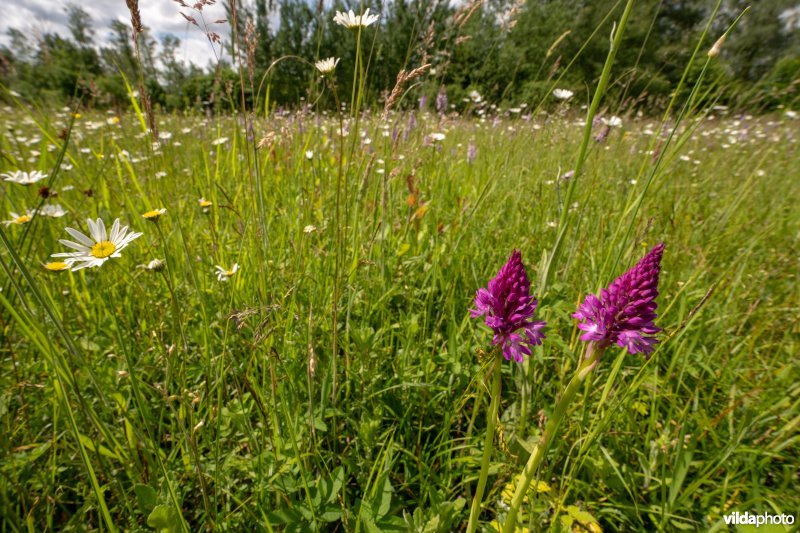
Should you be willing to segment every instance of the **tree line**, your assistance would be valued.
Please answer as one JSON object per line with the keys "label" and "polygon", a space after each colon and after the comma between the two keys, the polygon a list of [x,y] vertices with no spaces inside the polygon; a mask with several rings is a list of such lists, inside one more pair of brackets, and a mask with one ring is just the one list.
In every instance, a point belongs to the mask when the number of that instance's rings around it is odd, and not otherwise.
{"label": "tree line", "polygon": [[[8,88],[29,98],[58,104],[78,95],[87,107],[122,107],[129,99],[123,76],[134,86],[140,79],[154,105],[166,110],[238,107],[243,94],[248,106],[268,100],[271,105],[297,106],[312,101],[328,107],[335,105],[330,92],[320,92],[314,61],[331,56],[341,59],[334,78],[340,95],[351,95],[356,57],[354,32],[332,22],[336,11],[351,8],[361,13],[367,4],[348,6],[338,0],[332,5],[306,0],[250,0],[250,4],[226,0],[225,36],[196,21],[212,0],[202,0],[194,5],[174,0],[191,30],[207,34],[209,45],[207,66],[202,67],[179,59],[180,39],[170,34],[157,39],[147,29],[133,40],[130,24],[112,19],[108,43],[98,45],[95,38],[102,21],[95,21],[77,4],[66,5],[69,34],[47,33],[34,37],[19,27],[8,30],[11,45],[0,47],[0,81]],[[584,102],[600,74],[609,46],[609,36],[624,4],[613,0],[475,0],[461,4],[442,0],[395,0],[370,6],[381,20],[361,33],[363,52],[367,59],[364,92],[367,105],[382,106],[400,71],[430,65],[399,106],[442,104],[443,94],[452,110],[472,104],[477,92],[482,100],[508,106],[545,101],[554,86],[571,90]],[[800,6],[795,0],[756,2],[726,39],[719,57],[709,63],[700,94],[713,103],[757,111],[797,106],[800,69]],[[717,2],[693,0],[661,0],[636,4],[616,59],[615,78],[609,95],[618,106],[652,110],[662,109],[681,79]],[[710,30],[688,75],[696,77],[704,63],[707,50],[749,3],[738,0],[724,0],[713,18]]]}

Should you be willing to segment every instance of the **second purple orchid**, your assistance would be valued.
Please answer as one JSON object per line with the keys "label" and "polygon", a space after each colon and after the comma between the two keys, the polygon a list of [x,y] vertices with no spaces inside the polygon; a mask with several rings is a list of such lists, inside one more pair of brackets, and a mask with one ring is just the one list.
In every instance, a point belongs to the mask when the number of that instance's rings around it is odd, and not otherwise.
{"label": "second purple orchid", "polygon": [[503,354],[506,359],[521,363],[526,355],[531,355],[531,346],[540,345],[545,337],[543,330],[545,322],[532,320],[538,302],[530,293],[530,284],[519,250],[514,250],[511,256],[495,277],[490,280],[487,287],[479,289],[475,297],[475,309],[470,309],[471,317],[476,318],[485,315],[485,322],[494,332],[493,345],[502,345]]}
{"label": "second purple orchid", "polygon": [[633,267],[600,292],[600,296],[589,294],[573,316],[582,322],[577,326],[584,331],[581,340],[593,342],[601,349],[615,343],[621,347],[626,347],[631,354],[640,353],[647,355],[653,351],[655,345],[658,341],[654,335],[661,330],[653,324],[656,314],[660,265],[664,249],[664,243],[659,243]]}

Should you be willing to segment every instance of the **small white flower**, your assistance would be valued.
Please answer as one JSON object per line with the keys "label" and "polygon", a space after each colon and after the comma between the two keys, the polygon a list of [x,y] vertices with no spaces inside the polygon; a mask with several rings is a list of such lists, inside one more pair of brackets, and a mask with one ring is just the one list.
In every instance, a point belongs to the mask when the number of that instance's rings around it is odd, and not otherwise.
{"label": "small white flower", "polygon": [[309,234],[314,232],[317,231],[317,227],[313,225],[306,225],[303,230],[305,232],[303,233]]}
{"label": "small white flower", "polygon": [[558,88],[553,91],[553,96],[558,99],[563,100],[568,100],[574,95],[573,91]]}
{"label": "small white flower", "polygon": [[352,29],[360,27],[366,27],[371,25],[379,19],[379,15],[370,15],[369,13],[370,9],[368,7],[363,14],[356,16],[352,9],[347,13],[337,11],[333,21],[340,25]]}
{"label": "small white flower", "polygon": [[137,268],[141,268],[146,270],[155,271],[162,271],[165,265],[163,261],[159,259],[153,259],[145,265],[143,264],[137,266]]}
{"label": "small white flower", "polygon": [[13,224],[17,225],[21,225],[26,223],[30,221],[33,217],[36,214],[34,210],[26,210],[25,214],[20,215],[14,212],[10,212],[10,220],[3,221],[3,224],[7,226]]}
{"label": "small white flower", "polygon": [[474,90],[469,93],[470,98],[473,102],[477,103],[481,101],[482,97],[478,91]]}
{"label": "small white flower", "polygon": [[440,142],[444,140],[446,137],[445,133],[435,132],[430,134],[430,138],[434,141]]}
{"label": "small white flower", "polygon": [[222,137],[212,141],[212,143],[211,144],[216,146],[217,145],[223,144],[227,142],[228,142],[229,139],[226,137]]}
{"label": "small white flower", "polygon": [[27,172],[19,171],[8,173],[4,173],[1,175],[4,179],[6,181],[12,182],[24,185],[30,185],[47,178],[49,176],[39,171]]}
{"label": "small white flower", "polygon": [[330,57],[316,62],[315,66],[317,69],[323,76],[332,74],[341,58]]}
{"label": "small white flower", "polygon": [[226,269],[218,265],[215,266],[217,275],[218,281],[223,282],[227,281],[231,277],[238,271],[239,267],[238,263],[234,263],[230,270]]}
{"label": "small white flower", "polygon": [[38,210],[38,214],[50,217],[57,218],[64,216],[67,214],[63,207],[59,204],[49,204],[44,206]]}
{"label": "small white flower", "polygon": [[73,271],[88,267],[99,267],[111,257],[121,257],[120,252],[134,240],[143,234],[139,232],[128,232],[128,226],[120,227],[120,219],[115,219],[109,234],[104,223],[100,217],[95,220],[87,219],[91,238],[79,231],[69,227],[65,230],[79,242],[60,239],[60,243],[78,251],[75,252],[65,252],[52,254],[52,257],[64,257],[66,262]]}
{"label": "small white flower", "polygon": [[314,152],[310,150],[309,150],[305,152],[305,155],[306,159],[310,160],[313,159],[314,155]]}
{"label": "small white flower", "polygon": [[620,117],[614,115],[607,119],[604,117],[601,119],[603,123],[604,124],[610,127],[618,127],[622,126],[622,121]]}

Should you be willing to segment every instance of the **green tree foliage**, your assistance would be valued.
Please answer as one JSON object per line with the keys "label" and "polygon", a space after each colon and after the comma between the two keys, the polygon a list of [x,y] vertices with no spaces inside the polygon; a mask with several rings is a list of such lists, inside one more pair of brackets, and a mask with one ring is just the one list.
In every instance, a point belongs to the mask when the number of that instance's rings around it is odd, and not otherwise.
{"label": "green tree foliage", "polygon": [[[587,88],[596,82],[609,49],[609,36],[624,7],[618,0],[490,0],[454,4],[443,0],[400,0],[371,4],[348,4],[338,0],[331,6],[307,0],[255,0],[236,2],[224,2],[229,26],[235,20],[238,28],[220,43],[222,55],[204,69],[182,62],[176,52],[181,40],[169,34],[157,42],[148,30],[139,36],[139,58],[134,50],[129,25],[117,20],[110,22],[110,37],[102,47],[96,46],[96,23],[77,3],[66,6],[70,36],[46,34],[36,41],[19,29],[8,30],[11,45],[0,49],[0,74],[5,85],[27,95],[62,100],[76,94],[92,105],[121,105],[128,99],[119,73],[136,80],[140,63],[154,104],[169,108],[239,105],[240,98],[228,98],[245,78],[245,99],[250,104],[259,88],[262,103],[268,86],[270,103],[298,105],[305,99],[316,98],[314,61],[331,56],[341,58],[335,77],[341,98],[349,101],[355,65],[355,34],[331,21],[336,10],[363,10],[367,5],[382,18],[362,33],[362,52],[369,58],[365,105],[381,105],[401,69],[409,70],[428,63],[432,66],[400,105],[412,105],[424,93],[431,103],[443,85],[452,104],[467,105],[469,92],[476,90],[487,100],[506,105],[547,101],[554,82],[587,100]],[[706,80],[710,97],[721,103],[764,109],[796,103],[800,55],[800,8],[794,0],[755,3],[728,39]],[[712,12],[713,4],[696,0],[679,0],[636,4],[618,55],[608,105],[660,110],[676,85]],[[743,0],[725,1],[712,26],[711,41],[722,34],[748,3]],[[255,29],[255,71],[239,77],[238,68],[248,69],[245,36],[248,19]],[[333,106],[332,98],[325,93],[321,105]]]}

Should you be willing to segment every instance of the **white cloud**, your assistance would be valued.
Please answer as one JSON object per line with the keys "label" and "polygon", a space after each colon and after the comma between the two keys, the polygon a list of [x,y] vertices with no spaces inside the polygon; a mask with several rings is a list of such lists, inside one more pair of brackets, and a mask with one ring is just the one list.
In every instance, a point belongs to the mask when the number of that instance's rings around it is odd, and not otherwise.
{"label": "white cloud", "polygon": [[[180,14],[181,10],[193,15],[200,21],[196,14],[170,0],[138,0],[143,24],[148,28],[150,35],[159,42],[168,33],[181,39],[181,45],[176,55],[180,59],[205,68],[214,58],[210,43],[202,30],[187,22]],[[8,29],[15,28],[30,36],[31,45],[44,33],[57,33],[65,37],[69,36],[66,11],[67,0],[4,0],[3,17],[0,17],[0,45],[10,45],[10,39],[7,34]],[[105,46],[111,37],[110,24],[112,20],[118,20],[130,25],[130,13],[122,0],[95,0],[91,2],[75,2],[92,17],[97,48]],[[211,30],[220,34],[224,40],[229,40],[229,24],[212,24],[217,20],[225,18],[225,11],[221,3],[204,7],[203,14]],[[219,55],[220,45],[215,46]]]}

